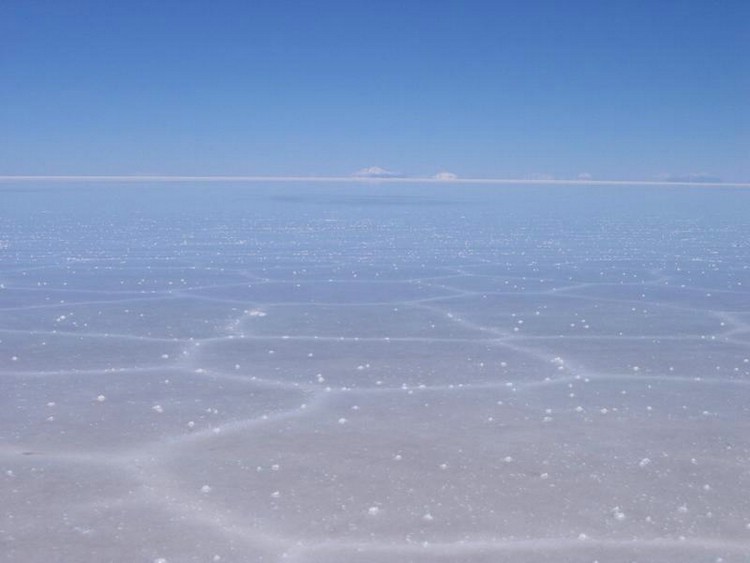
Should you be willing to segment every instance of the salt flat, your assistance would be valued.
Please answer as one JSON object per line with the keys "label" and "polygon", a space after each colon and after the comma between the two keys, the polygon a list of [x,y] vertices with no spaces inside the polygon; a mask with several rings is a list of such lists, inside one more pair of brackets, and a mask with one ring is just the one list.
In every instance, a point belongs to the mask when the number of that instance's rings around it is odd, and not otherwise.
{"label": "salt flat", "polygon": [[0,185],[0,560],[12,562],[89,561],[372,563],[387,562],[750,562],[750,219],[750,191],[713,188],[347,184],[20,185]]}

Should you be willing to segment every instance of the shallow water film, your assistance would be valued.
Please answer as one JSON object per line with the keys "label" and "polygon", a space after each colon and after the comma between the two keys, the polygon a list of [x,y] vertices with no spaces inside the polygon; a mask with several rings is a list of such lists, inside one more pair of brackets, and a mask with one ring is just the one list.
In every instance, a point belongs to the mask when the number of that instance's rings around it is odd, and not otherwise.
{"label": "shallow water film", "polygon": [[712,188],[575,187],[366,184],[129,185],[5,184],[0,188],[0,560],[12,562],[284,562],[295,563],[468,562],[747,562],[750,553],[750,191]]}

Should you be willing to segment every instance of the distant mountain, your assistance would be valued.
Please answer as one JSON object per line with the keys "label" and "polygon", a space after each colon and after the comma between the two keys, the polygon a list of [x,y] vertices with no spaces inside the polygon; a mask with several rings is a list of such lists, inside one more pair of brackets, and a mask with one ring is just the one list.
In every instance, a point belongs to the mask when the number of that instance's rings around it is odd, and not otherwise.
{"label": "distant mountain", "polygon": [[458,175],[454,173],[445,171],[441,171],[433,176],[433,179],[438,180],[445,181],[458,180]]}
{"label": "distant mountain", "polygon": [[364,168],[353,173],[353,177],[366,178],[401,178],[405,176],[401,173],[392,171],[376,166]]}

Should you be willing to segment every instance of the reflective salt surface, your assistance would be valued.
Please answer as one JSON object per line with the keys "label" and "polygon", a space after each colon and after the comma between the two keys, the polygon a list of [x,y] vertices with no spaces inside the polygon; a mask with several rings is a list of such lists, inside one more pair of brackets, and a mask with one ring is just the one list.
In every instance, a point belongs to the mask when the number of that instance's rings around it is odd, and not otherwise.
{"label": "reflective salt surface", "polygon": [[86,561],[370,563],[391,562],[750,562],[750,290],[750,192],[712,189],[341,185],[80,186],[0,184],[0,559],[15,562]]}

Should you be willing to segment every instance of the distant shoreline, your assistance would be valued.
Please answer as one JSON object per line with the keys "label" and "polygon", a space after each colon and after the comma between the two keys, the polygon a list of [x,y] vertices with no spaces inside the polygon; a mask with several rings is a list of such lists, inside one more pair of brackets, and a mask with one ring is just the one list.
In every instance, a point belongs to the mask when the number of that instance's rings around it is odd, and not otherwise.
{"label": "distant shoreline", "polygon": [[736,182],[711,182],[620,180],[590,180],[477,178],[440,179],[429,177],[367,177],[333,176],[329,177],[315,176],[177,176],[151,175],[85,175],[77,176],[61,175],[47,176],[25,175],[0,176],[0,183],[44,181],[53,182],[111,182],[115,183],[144,182],[176,183],[187,182],[210,182],[223,183],[258,182],[308,182],[363,183],[408,183],[449,185],[472,184],[495,185],[520,184],[529,185],[563,185],[594,186],[601,185],[622,186],[727,187],[750,188],[750,183]]}

